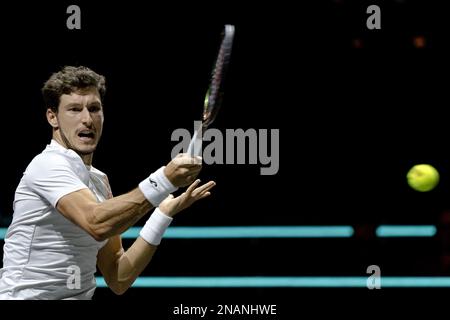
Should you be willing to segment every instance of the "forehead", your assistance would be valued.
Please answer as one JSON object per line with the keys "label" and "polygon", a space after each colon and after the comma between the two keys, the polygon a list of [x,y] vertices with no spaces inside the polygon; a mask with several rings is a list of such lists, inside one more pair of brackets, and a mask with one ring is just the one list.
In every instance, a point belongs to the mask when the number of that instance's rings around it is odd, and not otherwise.
{"label": "forehead", "polygon": [[89,87],[85,88],[77,89],[69,94],[62,94],[60,98],[60,105],[65,105],[71,103],[78,103],[85,104],[94,102],[98,102],[101,103],[100,95],[98,91],[95,87]]}

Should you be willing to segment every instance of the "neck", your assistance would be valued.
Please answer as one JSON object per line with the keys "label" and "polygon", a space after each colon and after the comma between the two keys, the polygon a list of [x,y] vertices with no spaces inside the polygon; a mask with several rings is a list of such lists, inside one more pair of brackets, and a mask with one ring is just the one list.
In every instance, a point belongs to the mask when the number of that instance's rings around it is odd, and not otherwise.
{"label": "neck", "polygon": [[[84,154],[80,154],[77,152],[80,156],[84,164],[90,166],[92,165],[93,153],[82,155]],[[76,152],[75,149],[74,151]]]}
{"label": "neck", "polygon": [[62,146],[67,149],[70,149],[77,153],[81,158],[84,164],[90,166],[92,165],[93,153],[85,154],[80,153],[79,151],[71,147],[68,142],[67,140],[67,144],[60,134],[58,134],[58,131],[55,131],[52,137],[52,139],[53,139],[59,143]]}

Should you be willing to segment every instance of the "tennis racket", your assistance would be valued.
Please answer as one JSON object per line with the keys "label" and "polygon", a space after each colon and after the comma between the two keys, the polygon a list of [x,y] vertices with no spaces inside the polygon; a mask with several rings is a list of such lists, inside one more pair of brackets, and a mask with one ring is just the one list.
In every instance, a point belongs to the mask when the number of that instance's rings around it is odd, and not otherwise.
{"label": "tennis racket", "polygon": [[222,35],[222,39],[218,55],[215,62],[212,72],[210,83],[206,94],[202,111],[202,116],[201,125],[196,129],[189,145],[187,153],[193,156],[200,156],[202,153],[202,132],[206,130],[216,117],[221,105],[223,96],[224,80],[229,64],[233,42],[235,29],[233,25],[225,25]]}

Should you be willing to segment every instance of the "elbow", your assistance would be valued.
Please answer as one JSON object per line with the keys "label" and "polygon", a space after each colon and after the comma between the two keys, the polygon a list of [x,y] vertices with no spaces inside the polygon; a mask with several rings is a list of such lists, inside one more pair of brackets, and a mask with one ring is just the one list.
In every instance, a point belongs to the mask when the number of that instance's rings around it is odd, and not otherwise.
{"label": "elbow", "polygon": [[119,296],[124,294],[126,291],[126,289],[120,289],[114,288],[110,288],[113,292],[114,294],[119,295]]}
{"label": "elbow", "polygon": [[106,240],[111,237],[111,228],[110,228],[104,224],[92,222],[90,221],[85,229],[85,231],[97,241],[100,242]]}
{"label": "elbow", "polygon": [[89,233],[95,240],[99,242],[107,240],[110,236],[108,230],[107,230],[104,228],[99,228],[91,227]]}
{"label": "elbow", "polygon": [[111,237],[111,233],[112,229],[111,226],[106,223],[102,221],[99,221],[95,212],[91,212],[93,213],[88,217],[87,222],[87,230],[86,230],[95,240],[100,242],[106,240]]}
{"label": "elbow", "polygon": [[112,285],[109,285],[110,289],[112,290],[114,294],[118,295],[122,295],[128,290],[129,286],[120,284],[116,284]]}
{"label": "elbow", "polygon": [[109,239],[103,235],[91,234],[91,235],[97,242],[101,242],[107,240],[105,239]]}

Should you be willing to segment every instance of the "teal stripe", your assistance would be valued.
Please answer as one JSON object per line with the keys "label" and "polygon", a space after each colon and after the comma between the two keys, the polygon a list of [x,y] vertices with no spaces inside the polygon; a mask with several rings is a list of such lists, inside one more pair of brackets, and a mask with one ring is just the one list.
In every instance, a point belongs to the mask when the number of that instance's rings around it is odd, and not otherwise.
{"label": "teal stripe", "polygon": [[432,225],[410,226],[402,226],[386,225],[382,225],[377,228],[376,233],[377,237],[431,237],[435,236],[436,232],[436,227]]}
{"label": "teal stripe", "polygon": [[[184,238],[199,239],[222,238],[338,238],[340,237],[345,238],[352,237],[354,233],[354,229],[350,226],[254,226],[248,226],[244,227],[169,227],[165,234],[164,238],[180,239]],[[381,225],[376,230],[377,237],[431,237],[435,236],[437,231],[436,227],[432,225],[412,226],[408,226]],[[121,235],[126,239],[135,239],[139,236],[140,227],[132,227]],[[0,239],[4,239],[7,228],[0,228]]]}
{"label": "teal stripe", "polygon": [[[181,239],[187,239],[185,238],[196,239],[225,238],[312,238],[343,237],[351,237],[355,230],[350,226],[263,226],[259,227],[251,226],[244,227],[172,227],[168,228],[164,235],[164,238]],[[133,227],[122,234],[122,238],[127,239],[134,239],[138,237],[141,227]],[[0,227],[0,235],[3,240],[6,229]]]}
{"label": "teal stripe", "polygon": [[[168,228],[164,235],[164,238],[178,239],[183,238],[200,239],[209,238],[312,238],[335,237],[351,237],[354,232],[352,226],[269,226],[263,226],[259,227],[253,226],[245,227],[172,227]],[[140,228],[131,228],[122,235],[123,238],[136,238],[139,234]]]}
{"label": "teal stripe", "polygon": [[[266,288],[275,287],[327,287],[342,288],[346,287],[353,288],[367,288],[367,277],[139,277],[132,286],[138,288],[162,287],[169,288],[189,287],[194,288],[219,288],[242,287],[262,287]],[[393,287],[414,287],[418,288],[429,287],[450,287],[450,277],[380,277],[381,288]],[[102,277],[97,277],[97,287],[106,287],[106,283]]]}

